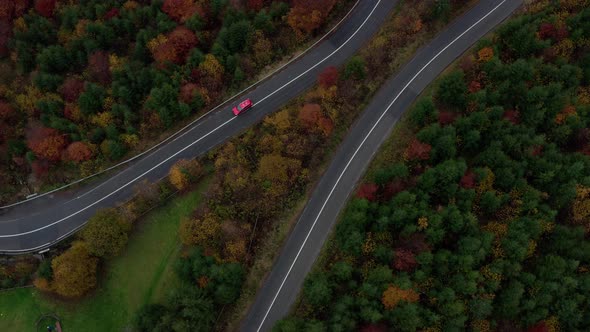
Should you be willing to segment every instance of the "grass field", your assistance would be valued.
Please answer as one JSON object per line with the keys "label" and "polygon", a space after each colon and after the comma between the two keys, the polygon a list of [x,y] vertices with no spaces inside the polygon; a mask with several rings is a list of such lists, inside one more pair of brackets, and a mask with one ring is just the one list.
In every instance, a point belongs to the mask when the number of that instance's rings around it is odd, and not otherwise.
{"label": "grass field", "polygon": [[46,297],[32,288],[0,292],[0,331],[17,331],[21,332],[36,331],[35,323],[42,314],[54,313],[61,318],[64,332],[71,331],[96,332],[111,331],[123,331],[132,323],[135,313],[143,304],[163,299],[176,282],[172,268],[178,252],[179,246],[177,231],[180,220],[184,217],[189,216],[202,199],[202,193],[209,181],[205,180],[192,192],[173,199],[164,206],[153,211],[141,221],[137,231],[131,237],[128,246],[121,256],[107,263],[105,275],[101,278],[98,290],[85,299],[75,302],[65,302]]}

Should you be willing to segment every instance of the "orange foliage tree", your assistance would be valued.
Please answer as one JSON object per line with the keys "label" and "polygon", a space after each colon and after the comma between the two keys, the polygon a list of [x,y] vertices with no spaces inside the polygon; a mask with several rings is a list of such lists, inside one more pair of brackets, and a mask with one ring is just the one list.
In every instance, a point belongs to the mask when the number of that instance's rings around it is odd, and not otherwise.
{"label": "orange foliage tree", "polygon": [[494,52],[493,48],[489,47],[484,47],[478,51],[478,61],[481,62],[485,62],[489,61],[493,58],[494,54]]}
{"label": "orange foliage tree", "polygon": [[32,126],[27,133],[27,146],[39,157],[53,162],[60,161],[62,153],[67,144],[65,136],[60,134],[57,130],[40,126]]}
{"label": "orange foliage tree", "polygon": [[299,112],[299,119],[306,129],[311,129],[315,127],[321,115],[321,105],[313,103],[308,103],[303,106]]}
{"label": "orange foliage tree", "polygon": [[192,160],[181,159],[174,164],[171,168],[169,174],[169,179],[171,184],[176,188],[181,191],[187,189],[191,182],[195,181],[202,173],[202,168],[198,161]]}
{"label": "orange foliage tree", "polygon": [[394,285],[389,285],[389,287],[383,292],[382,297],[382,303],[386,309],[392,309],[396,307],[399,303],[403,301],[413,303],[411,302],[416,302],[419,300],[419,296],[417,293],[410,289],[405,290],[398,287]]}
{"label": "orange foliage tree", "polygon": [[93,152],[87,144],[83,142],[73,142],[67,147],[66,151],[67,159],[78,163],[84,161],[88,160],[93,157]]}
{"label": "orange foliage tree", "polygon": [[287,16],[287,21],[297,34],[301,35],[308,34],[320,27],[332,9],[337,0],[292,0],[293,6]]}
{"label": "orange foliage tree", "polygon": [[154,58],[158,63],[162,64],[166,62],[171,62],[177,64],[183,64],[190,50],[196,46],[198,42],[196,35],[190,30],[185,27],[181,26],[175,29],[171,32],[156,45],[152,49],[152,54]]}
{"label": "orange foliage tree", "polygon": [[65,297],[78,297],[83,295],[95,287],[97,278],[96,277],[98,259],[91,256],[85,242],[74,242],[71,248],[66,251],[52,260],[53,280],[52,285],[52,289],[58,294]]}

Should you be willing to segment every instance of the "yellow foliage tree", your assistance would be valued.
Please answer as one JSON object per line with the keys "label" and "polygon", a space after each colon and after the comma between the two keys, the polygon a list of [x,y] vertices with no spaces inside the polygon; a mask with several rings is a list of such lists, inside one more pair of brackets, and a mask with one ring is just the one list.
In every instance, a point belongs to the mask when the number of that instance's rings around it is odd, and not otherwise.
{"label": "yellow foliage tree", "polygon": [[187,219],[182,221],[179,230],[179,236],[182,242],[186,245],[198,245],[209,248],[217,245],[221,232],[221,224],[214,214],[208,213],[204,217],[195,219]]}
{"label": "yellow foliage tree", "polygon": [[187,189],[189,185],[199,177],[202,173],[202,168],[198,161],[192,160],[181,159],[174,164],[171,168],[169,174],[169,179],[171,184],[176,188],[181,191]]}
{"label": "yellow foliage tree", "polygon": [[78,297],[85,294],[96,286],[96,277],[98,258],[91,256],[85,243],[79,241],[73,243],[71,248],[66,251],[52,260],[53,278],[52,289],[58,294],[65,297]]}
{"label": "yellow foliage tree", "polygon": [[588,231],[590,228],[590,188],[585,187],[579,185],[576,189],[576,197],[572,205],[572,221],[574,224],[583,225]]}
{"label": "yellow foliage tree", "polygon": [[383,292],[382,297],[382,303],[386,309],[392,309],[396,307],[399,303],[403,301],[412,303],[419,301],[419,295],[411,289],[402,289],[394,285],[389,285],[389,287]]}
{"label": "yellow foliage tree", "polygon": [[493,58],[494,54],[493,48],[489,47],[484,47],[478,51],[478,61],[481,62],[487,62],[491,60]]}

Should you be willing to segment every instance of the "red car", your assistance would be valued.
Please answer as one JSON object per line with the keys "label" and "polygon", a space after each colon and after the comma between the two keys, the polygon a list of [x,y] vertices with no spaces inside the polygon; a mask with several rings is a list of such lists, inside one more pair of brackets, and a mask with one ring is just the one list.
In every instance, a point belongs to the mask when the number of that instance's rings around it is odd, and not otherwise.
{"label": "red car", "polygon": [[234,106],[232,110],[235,116],[239,115],[240,114],[253,106],[252,101],[249,99],[247,99],[243,101],[237,106],[235,108]]}

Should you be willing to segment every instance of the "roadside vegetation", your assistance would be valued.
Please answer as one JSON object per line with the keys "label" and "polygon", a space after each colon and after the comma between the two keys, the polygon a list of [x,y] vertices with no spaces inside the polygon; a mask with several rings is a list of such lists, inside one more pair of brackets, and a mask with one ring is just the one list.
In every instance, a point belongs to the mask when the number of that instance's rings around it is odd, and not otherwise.
{"label": "roadside vegetation", "polygon": [[590,11],[587,1],[538,1],[527,4],[523,13],[504,24],[489,38],[482,40],[447,74],[438,80],[430,91],[416,102],[384,148],[344,212],[319,262],[304,283],[301,299],[292,315],[275,326],[276,331],[326,330],[331,331],[416,331],[472,330],[477,331],[583,331],[590,329],[590,254],[588,207],[590,203],[590,51]]}
{"label": "roadside vegetation", "polygon": [[85,298],[74,300],[68,300],[31,288],[27,288],[3,291],[0,295],[0,326],[3,330],[28,332],[36,331],[34,324],[42,314],[54,313],[61,318],[62,326],[69,331],[119,331],[132,326],[137,312],[144,304],[165,299],[178,282],[173,266],[180,254],[180,247],[177,232],[180,221],[190,217],[195,207],[202,203],[204,198],[203,193],[209,184],[210,178],[205,178],[189,193],[175,197],[161,207],[146,215],[133,234],[133,238],[120,256],[104,263],[104,273],[99,276],[98,289]]}
{"label": "roadside vegetation", "polygon": [[[158,184],[141,183],[137,188],[137,197],[118,208],[99,212],[66,250],[39,269],[34,284],[45,293],[74,298],[69,302],[90,301],[102,292],[101,271],[108,274],[111,261],[125,257],[127,243],[139,223],[133,221],[174,192],[191,192],[192,184],[211,171],[215,172],[204,203],[180,222],[178,232],[183,245],[180,256],[168,270],[174,270],[176,278],[166,289],[166,295],[155,299],[140,310],[134,322],[136,329],[140,331],[233,329],[247,308],[265,273],[269,271],[280,244],[288,232],[290,225],[281,225],[278,220],[287,222],[296,220],[296,214],[312,184],[318,179],[332,149],[336,146],[370,97],[413,51],[440,29],[451,15],[465,8],[468,2],[455,2],[453,6],[446,2],[404,2],[375,39],[358,55],[341,68],[327,68],[318,78],[318,85],[303,96],[223,146],[211,152],[201,161],[181,161],[172,167],[168,179]],[[244,280],[248,281],[248,289],[243,291]],[[262,251],[275,248],[271,255]],[[382,63],[374,62],[377,55]]]}
{"label": "roadside vegetation", "polygon": [[351,0],[302,0],[288,1],[251,0],[243,1],[215,0],[156,0],[152,1],[96,0],[79,2],[51,0],[16,0],[0,2],[0,148],[0,201],[5,202],[92,174],[132,153],[140,152],[179,126],[185,120],[200,114],[220,102],[224,96],[251,81],[266,68],[304,45],[323,27],[333,11],[344,13]]}

